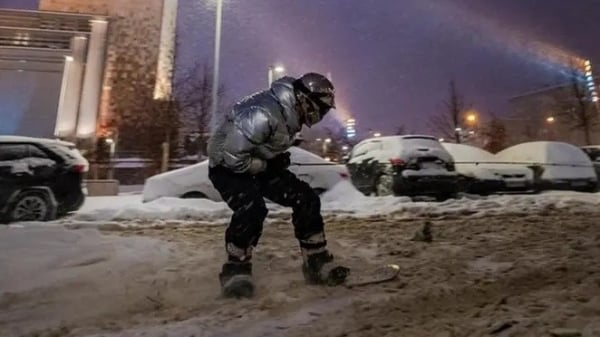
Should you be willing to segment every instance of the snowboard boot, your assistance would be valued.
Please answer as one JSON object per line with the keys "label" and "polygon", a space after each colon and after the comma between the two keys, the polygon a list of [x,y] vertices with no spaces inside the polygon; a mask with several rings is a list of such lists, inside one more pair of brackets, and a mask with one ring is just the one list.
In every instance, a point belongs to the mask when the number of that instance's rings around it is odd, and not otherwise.
{"label": "snowboard boot", "polygon": [[243,298],[241,297],[249,298],[253,296],[254,292],[254,285],[252,281],[252,264],[249,262],[230,262],[225,263],[222,268],[222,271],[219,276],[223,295],[228,298]]}
{"label": "snowboard boot", "polygon": [[350,272],[350,269],[335,263],[334,260],[333,255],[326,250],[311,254],[309,251],[303,249],[303,255],[304,261],[302,269],[305,280],[307,284],[325,284],[329,286],[336,286],[344,283]]}

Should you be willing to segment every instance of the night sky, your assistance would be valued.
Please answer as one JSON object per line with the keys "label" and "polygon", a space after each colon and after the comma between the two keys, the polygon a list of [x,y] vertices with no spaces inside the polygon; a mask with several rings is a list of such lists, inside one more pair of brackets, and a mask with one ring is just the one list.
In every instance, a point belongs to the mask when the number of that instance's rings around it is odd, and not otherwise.
{"label": "night sky", "polygon": [[[600,1],[596,0],[275,0],[225,0],[222,60],[222,80],[227,87],[231,100],[267,86],[267,65],[277,63],[284,64],[291,76],[310,71],[331,72],[338,91],[339,115],[356,117],[359,129],[393,130],[402,123],[411,131],[427,132],[427,118],[443,107],[441,103],[446,97],[448,81],[454,77],[467,102],[483,113],[505,114],[509,111],[508,97],[561,81],[568,55],[591,59],[600,73]],[[184,67],[196,61],[212,63],[215,0],[180,0],[180,29],[181,45],[179,65]],[[36,0],[0,0],[1,7],[35,7]]]}

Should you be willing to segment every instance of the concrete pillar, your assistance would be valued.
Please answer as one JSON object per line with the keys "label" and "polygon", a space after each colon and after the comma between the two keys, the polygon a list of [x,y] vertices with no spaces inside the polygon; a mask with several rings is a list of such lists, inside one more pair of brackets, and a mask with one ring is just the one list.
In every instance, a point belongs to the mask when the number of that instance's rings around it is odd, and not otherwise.
{"label": "concrete pillar", "polygon": [[159,48],[156,83],[155,82],[154,97],[156,99],[165,99],[171,96],[175,49],[176,27],[178,5],[178,0],[163,0],[160,43]]}
{"label": "concrete pillar", "polygon": [[108,23],[104,20],[91,20],[91,26],[92,26],[84,77],[79,116],[77,127],[77,137],[87,139],[94,138],[96,131],[97,123],[104,69],[107,28]]}
{"label": "concrete pillar", "polygon": [[65,57],[65,61],[59,102],[55,130],[55,136],[63,138],[71,138],[75,136],[79,106],[82,88],[82,82],[87,43],[87,37],[73,37],[71,41],[71,48],[72,54]]}

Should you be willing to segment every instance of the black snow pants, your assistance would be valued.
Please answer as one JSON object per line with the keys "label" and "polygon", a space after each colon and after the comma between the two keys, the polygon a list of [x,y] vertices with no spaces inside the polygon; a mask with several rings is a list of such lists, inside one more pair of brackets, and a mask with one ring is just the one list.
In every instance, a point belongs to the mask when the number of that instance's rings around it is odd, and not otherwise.
{"label": "black snow pants", "polygon": [[[321,208],[320,200],[318,196],[307,183],[299,179],[289,170],[266,171],[256,175],[241,173],[236,173],[223,166],[217,166],[209,168],[209,178],[224,200],[232,210],[233,214],[225,236],[226,247],[231,243],[238,248],[246,251],[256,246],[262,233],[263,224],[268,212],[263,198],[293,209],[292,221],[296,238],[300,241],[300,247],[304,246],[302,241],[308,240],[311,236],[323,233],[324,229],[324,223],[320,212]],[[229,260],[236,260],[230,253],[228,248]],[[324,247],[327,242],[323,242],[316,245]],[[318,248],[313,243],[308,248]]]}

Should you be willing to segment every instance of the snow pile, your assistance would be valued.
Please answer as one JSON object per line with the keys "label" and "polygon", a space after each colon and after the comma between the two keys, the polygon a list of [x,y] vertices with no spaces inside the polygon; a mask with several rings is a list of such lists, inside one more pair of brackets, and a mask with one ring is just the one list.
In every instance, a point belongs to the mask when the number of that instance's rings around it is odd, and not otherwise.
{"label": "snow pile", "polygon": [[[569,192],[551,192],[535,195],[498,195],[486,197],[474,196],[465,196],[459,199],[451,199],[444,202],[413,201],[408,197],[367,197],[355,189],[349,181],[342,181],[321,196],[323,214],[344,214],[356,217],[369,217],[378,215],[405,218],[453,215],[461,215],[480,216],[502,214],[530,214],[544,212],[550,209],[559,209],[595,212],[600,206],[600,194]],[[139,195],[122,195],[115,197],[88,197],[82,209],[66,221],[95,222],[143,220],[144,221],[167,220],[227,221],[232,213],[225,203],[202,199],[162,198],[143,204]],[[267,202],[271,214],[290,214],[292,210]]]}
{"label": "snow pile", "polygon": [[32,175],[34,174],[33,169],[40,167],[52,167],[57,164],[53,160],[45,158],[38,158],[31,157],[22,159],[9,161],[0,161],[0,167],[10,167],[11,171],[9,172],[12,174],[25,174]]}
{"label": "snow pile", "polygon": [[344,182],[337,185],[322,196],[323,206],[323,211],[327,213],[345,213],[357,217],[367,217],[379,215],[406,218],[453,215],[485,216],[490,215],[513,214],[531,214],[543,212],[552,209],[570,209],[574,211],[580,211],[595,212],[600,205],[600,194],[595,194],[571,192],[552,192],[536,195],[498,195],[486,197],[472,196],[456,199],[450,199],[442,203],[434,202],[413,202],[409,197],[367,197],[360,193],[349,183]]}
{"label": "snow pile", "polygon": [[386,214],[393,210],[401,207],[405,204],[413,203],[411,199],[407,197],[367,197],[357,190],[354,187],[349,181],[343,181],[338,184],[332,189],[326,192],[322,196],[322,208],[324,212],[328,212],[335,213],[339,212],[350,213],[360,216],[369,216],[379,214]]}
{"label": "snow pile", "polygon": [[[148,306],[147,296],[156,296],[157,284],[153,283],[156,279],[164,279],[169,273],[167,268],[173,259],[174,245],[161,240],[139,237],[124,237],[101,235],[97,229],[68,230],[58,227],[0,228],[0,269],[2,273],[0,280],[0,299],[2,303],[0,335],[5,336],[66,336],[70,333],[27,333],[54,326],[66,319],[72,322],[79,322],[102,317],[123,317],[134,312],[140,312]],[[204,249],[197,246],[199,253]]]}
{"label": "snow pile", "polygon": [[82,221],[103,221],[126,220],[157,220],[161,219],[178,220],[186,220],[190,219],[210,221],[227,218],[231,217],[231,212],[225,203],[212,201],[207,199],[198,199],[162,198],[143,204],[140,195],[127,195],[129,196],[107,197],[95,197],[87,198],[86,203],[71,219]]}
{"label": "snow pile", "polygon": [[115,272],[127,270],[141,261],[152,260],[168,253],[169,246],[162,241],[145,238],[127,238],[113,237],[102,235],[95,229],[85,229],[73,231],[58,227],[36,227],[32,228],[10,228],[0,229],[0,252],[0,270],[5,271],[0,279],[0,292],[21,292],[40,287],[50,287],[56,283],[73,280],[80,276],[80,270],[90,271],[90,265],[98,265],[97,273],[106,273],[106,269]]}

